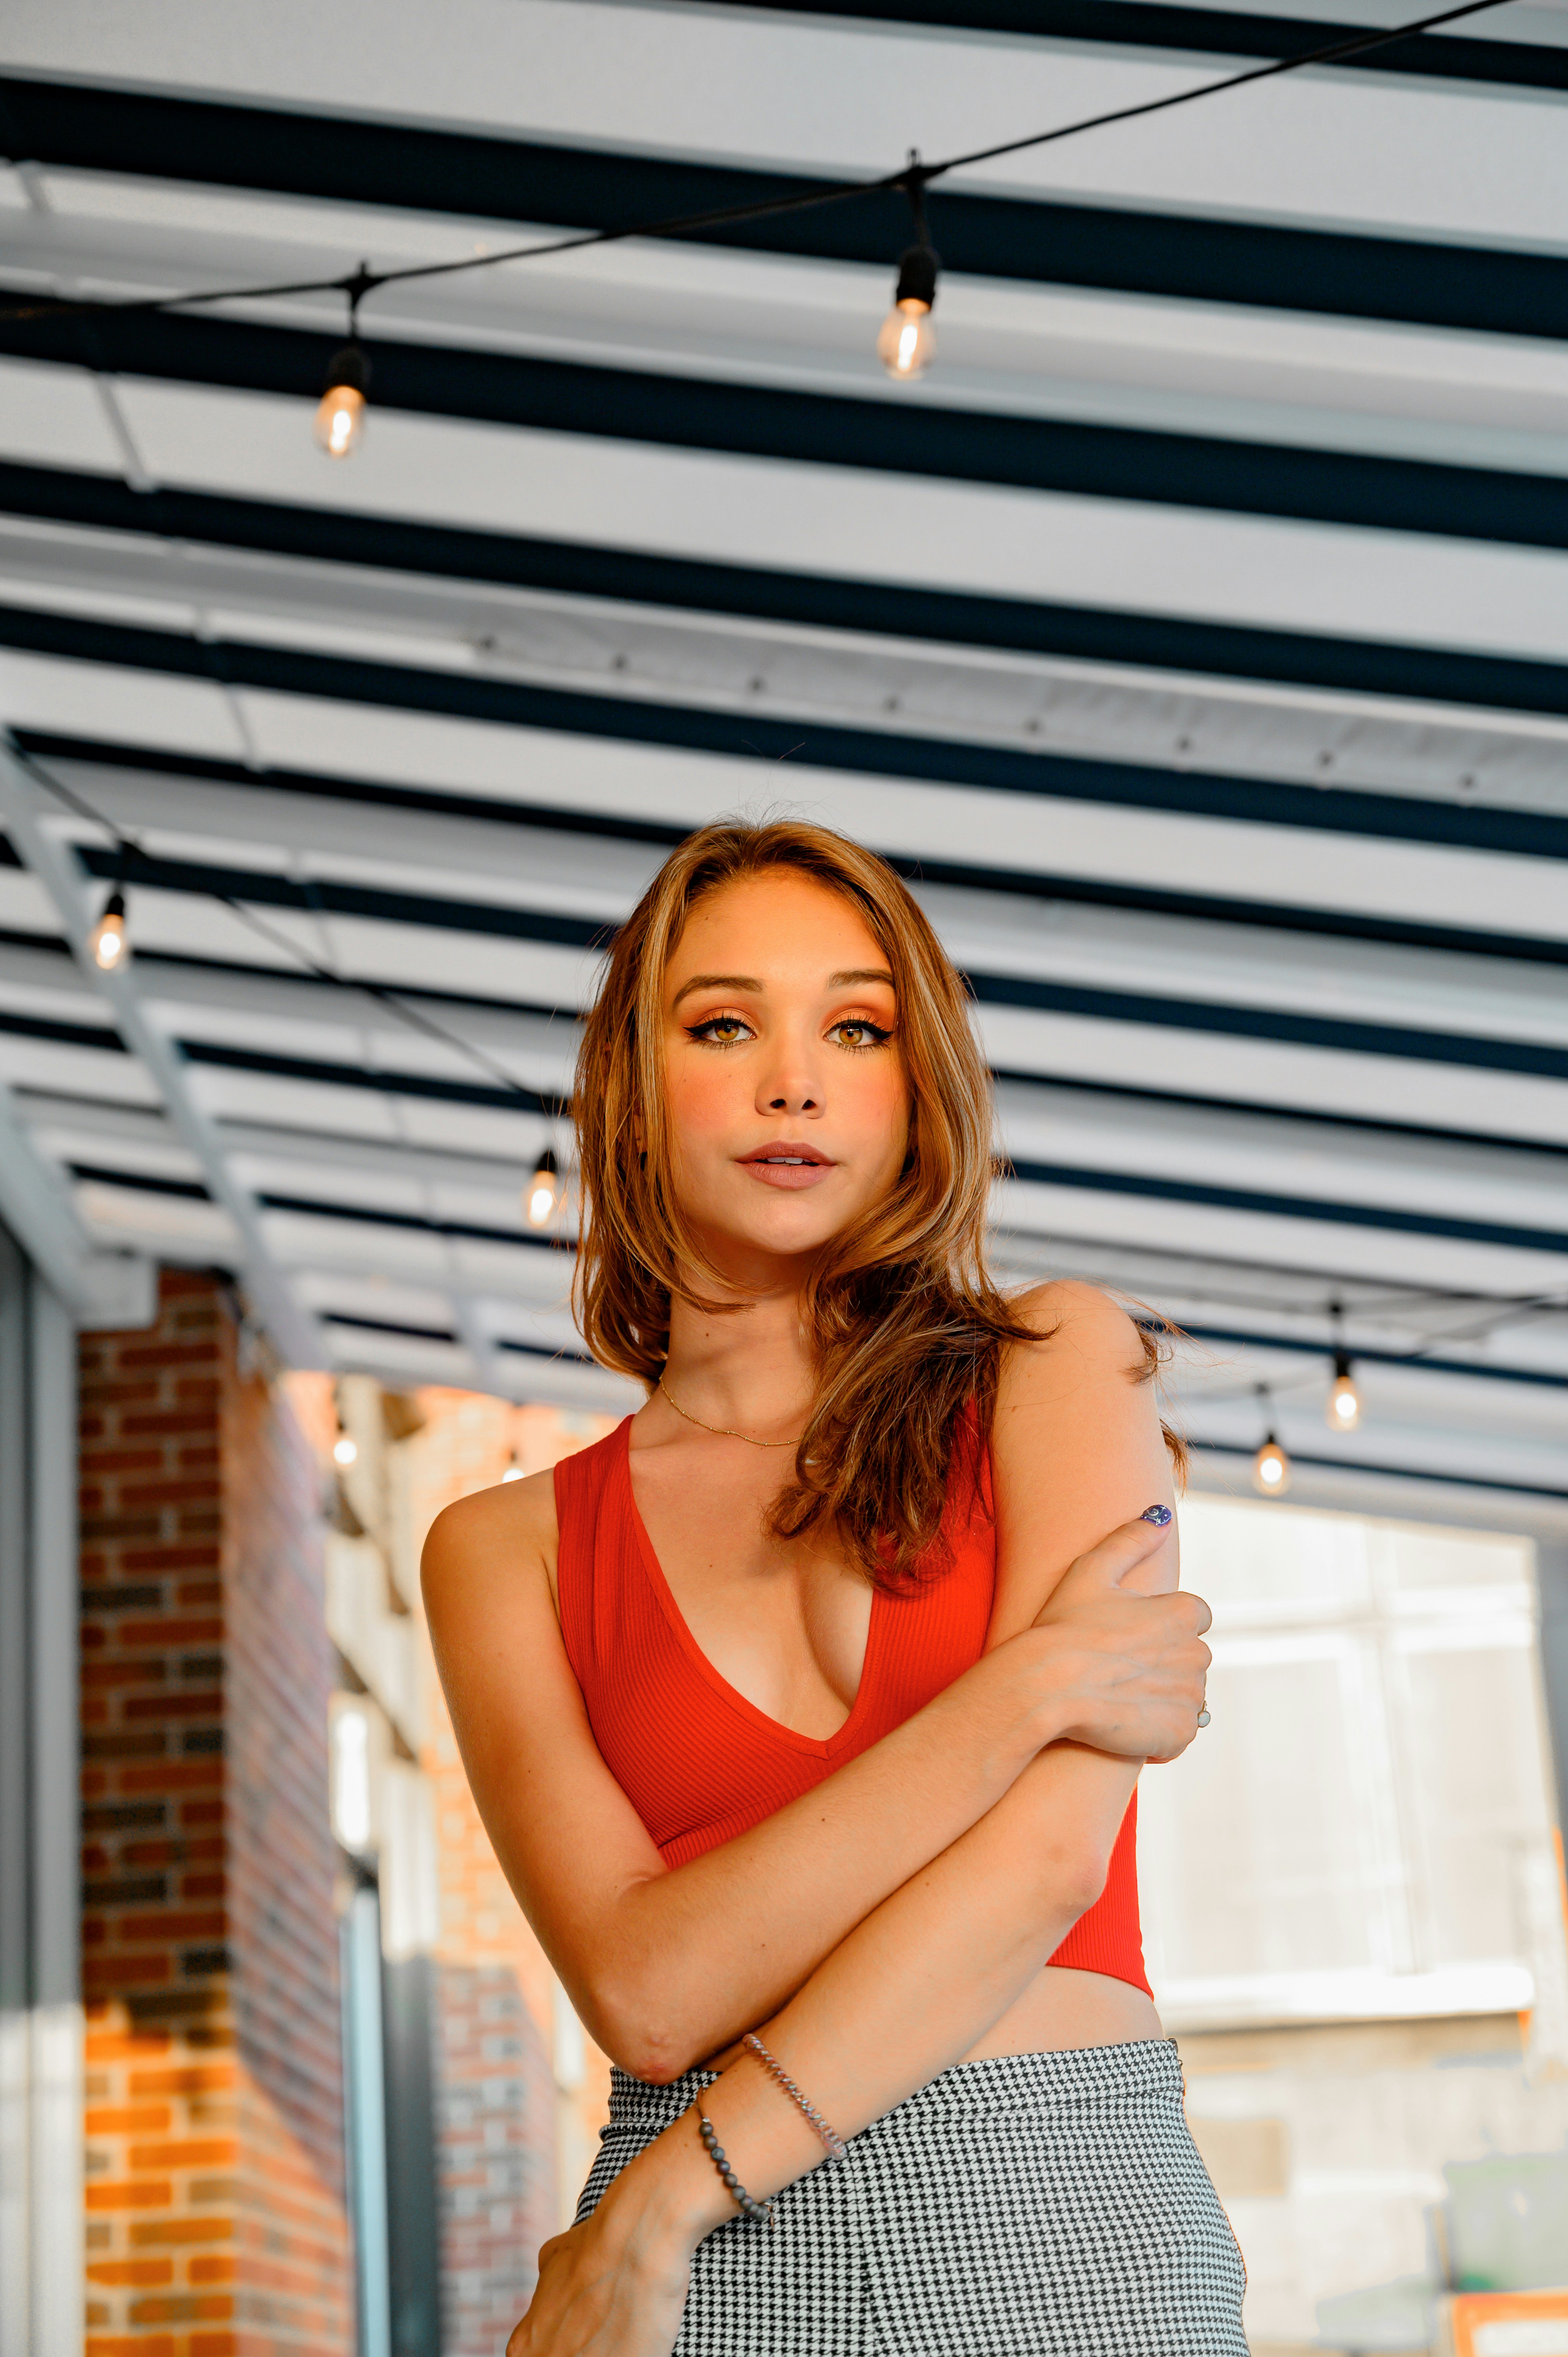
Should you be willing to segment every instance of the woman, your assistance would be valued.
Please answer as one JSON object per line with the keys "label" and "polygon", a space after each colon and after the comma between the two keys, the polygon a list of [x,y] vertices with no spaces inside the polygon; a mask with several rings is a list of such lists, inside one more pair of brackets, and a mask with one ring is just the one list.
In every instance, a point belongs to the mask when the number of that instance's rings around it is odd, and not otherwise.
{"label": "woman", "polygon": [[1202,1708],[1207,1608],[1176,1593],[1171,1469],[1138,1329],[1090,1287],[1057,1284],[1006,1303],[983,1267],[992,1112],[962,986],[910,895],[884,862],[821,828],[717,824],[674,852],[617,939],[582,1044],[575,1094],[583,1199],[577,1308],[595,1357],[647,1383],[649,1403],[606,1439],[545,1475],[464,1500],[436,1521],[424,1565],[430,1625],[465,1763],[499,1857],[585,2025],[615,2062],[611,2123],[574,2227],[549,2244],[510,2357],[761,2357],[809,2350],[824,2357],[1242,2357],[1240,2258],[1183,2121],[1179,2070],[1149,1997],[1138,1942],[1131,1803],[1139,1764],[1184,1749]]}

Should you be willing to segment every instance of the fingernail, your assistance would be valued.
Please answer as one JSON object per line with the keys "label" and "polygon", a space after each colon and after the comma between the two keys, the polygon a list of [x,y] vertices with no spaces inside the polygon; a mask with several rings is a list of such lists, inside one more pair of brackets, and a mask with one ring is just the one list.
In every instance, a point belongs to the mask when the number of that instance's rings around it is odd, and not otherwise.
{"label": "fingernail", "polygon": [[1172,1521],[1172,1510],[1163,1503],[1157,1503],[1145,1510],[1140,1519],[1161,1528],[1166,1525]]}

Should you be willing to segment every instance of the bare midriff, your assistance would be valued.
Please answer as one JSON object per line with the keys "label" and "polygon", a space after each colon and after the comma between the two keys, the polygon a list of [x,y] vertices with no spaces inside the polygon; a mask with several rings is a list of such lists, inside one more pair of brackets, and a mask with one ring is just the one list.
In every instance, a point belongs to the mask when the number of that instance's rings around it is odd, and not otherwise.
{"label": "bare midriff", "polygon": [[1032,2052],[1073,2050],[1158,2038],[1165,2035],[1154,2003],[1142,1990],[1105,1974],[1047,1965],[963,2059],[968,2061]]}
{"label": "bare midriff", "polygon": [[[1105,1975],[1066,1967],[1047,1966],[984,2037],[959,2060],[965,2062],[1030,2053],[1075,2050],[1164,2038],[1165,2033],[1155,2006],[1142,1991]],[[739,2040],[711,2058],[707,2067],[723,2071],[747,2050]]]}

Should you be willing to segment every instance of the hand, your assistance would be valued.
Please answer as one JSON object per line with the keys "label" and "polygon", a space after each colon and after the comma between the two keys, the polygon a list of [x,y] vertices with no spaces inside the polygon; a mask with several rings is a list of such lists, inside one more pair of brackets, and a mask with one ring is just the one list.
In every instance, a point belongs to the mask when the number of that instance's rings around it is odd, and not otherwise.
{"label": "hand", "polygon": [[1048,1641],[1058,1704],[1069,1713],[1059,1735],[1119,1756],[1165,1761],[1177,1757],[1195,1735],[1212,1653],[1201,1639],[1212,1618],[1203,1599],[1171,1588],[1172,1571],[1156,1560],[1172,1532],[1138,1519],[1122,1526],[1072,1563],[1022,1641],[1039,1635]]}
{"label": "hand", "polygon": [[544,2244],[540,2250],[538,2283],[528,2310],[508,2340],[506,2357],[670,2357],[680,2330],[689,2284],[691,2244],[682,2239],[650,2233],[644,2220],[628,2226],[611,2197],[613,2187],[595,2213]]}

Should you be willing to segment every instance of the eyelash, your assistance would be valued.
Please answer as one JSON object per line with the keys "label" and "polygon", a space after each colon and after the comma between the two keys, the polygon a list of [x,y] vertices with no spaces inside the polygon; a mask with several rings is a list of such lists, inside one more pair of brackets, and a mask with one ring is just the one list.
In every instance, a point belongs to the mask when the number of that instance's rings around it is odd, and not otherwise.
{"label": "eyelash", "polygon": [[[846,1046],[850,1053],[869,1052],[886,1045],[893,1036],[891,1030],[875,1024],[868,1017],[843,1018],[832,1028],[832,1031],[855,1030],[869,1034],[869,1038]],[[695,1042],[726,1048],[742,1044],[735,1039],[718,1039],[712,1036],[716,1028],[725,1024],[744,1025],[744,1018],[737,1016],[718,1014],[686,1028],[688,1037]]]}

